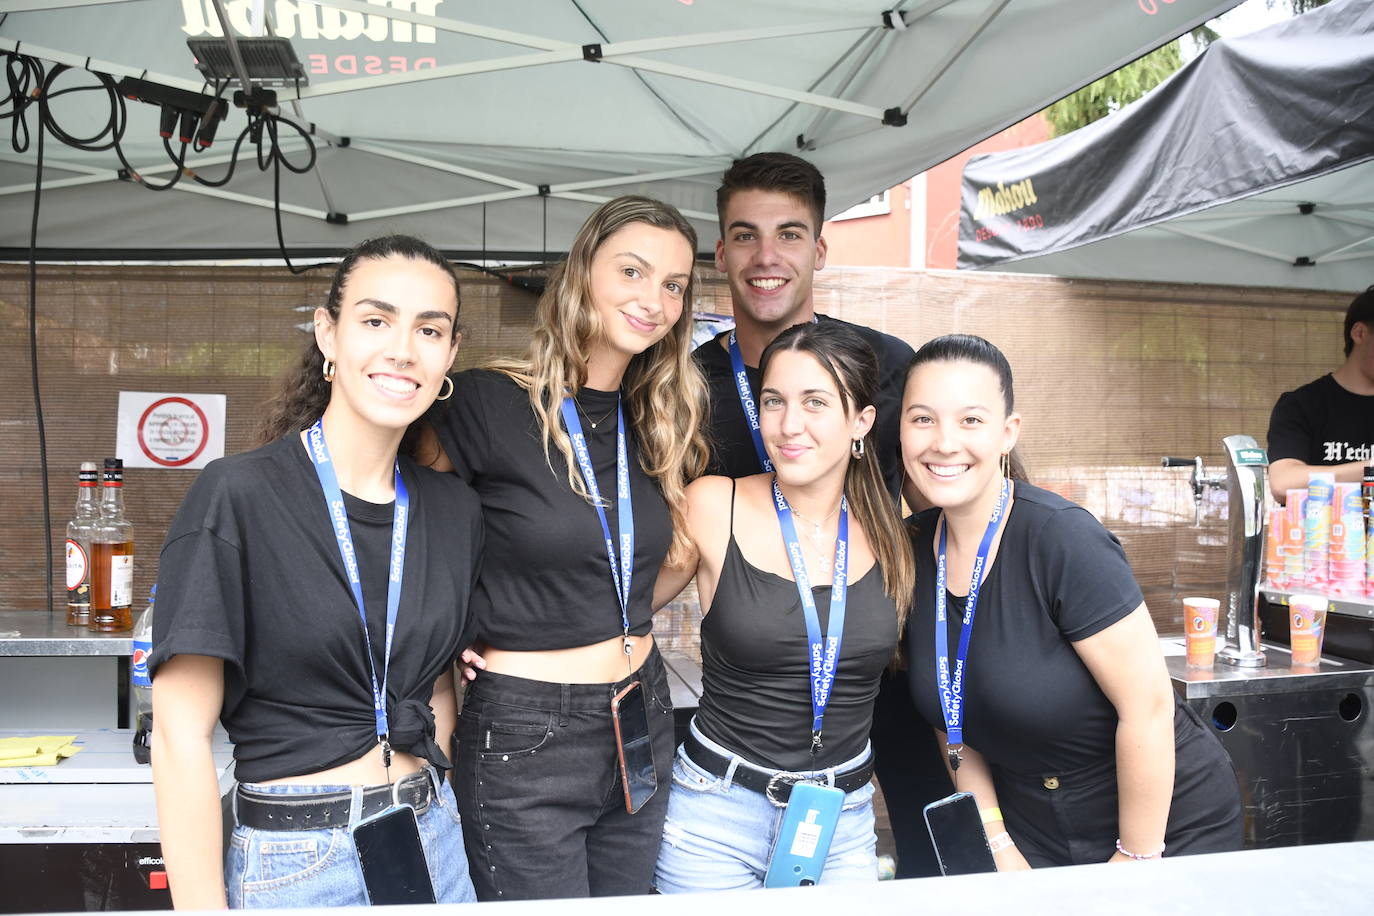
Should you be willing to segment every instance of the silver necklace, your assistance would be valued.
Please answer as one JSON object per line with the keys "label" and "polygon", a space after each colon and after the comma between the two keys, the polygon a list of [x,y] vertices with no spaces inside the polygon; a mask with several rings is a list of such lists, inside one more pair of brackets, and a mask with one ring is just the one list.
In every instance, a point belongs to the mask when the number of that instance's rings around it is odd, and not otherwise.
{"label": "silver necklace", "polygon": [[828,574],[831,570],[833,561],[828,551],[833,551],[834,547],[833,539],[827,544],[824,535],[823,527],[839,510],[841,504],[837,503],[834,509],[821,520],[816,521],[808,517],[789,505],[792,515],[803,520],[812,526],[812,531],[802,531],[811,542],[817,555],[819,570],[822,574]]}
{"label": "silver necklace", "polygon": [[596,421],[592,421],[579,402],[574,398],[575,406],[594,431],[600,424],[605,422],[616,410],[619,405],[614,406],[605,414]]}

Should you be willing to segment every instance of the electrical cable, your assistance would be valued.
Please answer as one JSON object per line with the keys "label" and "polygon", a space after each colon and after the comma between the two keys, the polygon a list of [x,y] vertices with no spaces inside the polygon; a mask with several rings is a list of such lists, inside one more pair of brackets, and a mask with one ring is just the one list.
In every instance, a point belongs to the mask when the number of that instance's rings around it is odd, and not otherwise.
{"label": "electrical cable", "polygon": [[39,449],[39,465],[42,484],[43,525],[46,561],[46,590],[47,606],[50,616],[54,614],[54,556],[46,436],[42,405],[38,363],[37,326],[37,240],[43,167],[45,127],[44,119],[40,118],[37,138],[35,187],[30,232],[29,273],[29,333],[32,391]]}
{"label": "electrical cable", "polygon": [[[44,164],[45,140],[48,133],[65,146],[88,152],[114,150],[123,168],[122,175],[153,191],[170,190],[187,174],[208,187],[222,186],[232,177],[239,150],[246,136],[253,138],[259,170],[273,169],[274,212],[278,245],[287,268],[295,275],[322,265],[295,267],[287,255],[281,218],[281,167],[298,174],[309,172],[317,161],[316,148],[308,132],[297,124],[265,111],[248,112],[249,124],[236,141],[228,172],[221,180],[204,179],[186,167],[187,146],[200,153],[210,146],[197,130],[174,150],[169,138],[163,138],[163,147],[176,168],[169,181],[153,183],[137,172],[123,152],[122,141],[127,125],[127,108],[115,80],[108,74],[90,71],[98,83],[54,89],[57,80],[71,68],[60,63],[48,71],[39,59],[12,51],[3,53],[5,68],[5,94],[0,100],[0,120],[10,119],[10,146],[18,154],[28,153],[34,139],[29,120],[29,107],[37,105],[37,134],[35,180],[29,243],[28,323],[31,384],[38,445],[46,567],[46,598],[49,615],[55,614],[54,574],[55,566],[48,456],[38,360],[37,287],[37,246]],[[105,122],[94,133],[79,137],[60,124],[51,106],[52,100],[72,92],[104,91],[110,104]],[[310,153],[305,164],[294,164],[280,149],[279,126],[283,122],[302,136]],[[228,80],[215,86],[214,100],[222,104],[222,94],[229,84]],[[213,107],[204,116],[210,124],[216,113]]]}

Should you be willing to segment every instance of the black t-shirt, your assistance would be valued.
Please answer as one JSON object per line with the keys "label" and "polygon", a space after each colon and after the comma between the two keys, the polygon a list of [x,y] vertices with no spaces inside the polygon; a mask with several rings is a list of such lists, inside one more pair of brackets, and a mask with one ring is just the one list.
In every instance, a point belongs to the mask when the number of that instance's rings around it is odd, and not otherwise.
{"label": "black t-shirt", "polygon": [[[760,766],[794,771],[812,769],[810,746],[812,715],[808,638],[802,606],[795,582],[747,563],[732,533],[712,606],[700,625],[704,686],[696,721],[706,736]],[[880,679],[897,646],[896,605],[884,590],[882,575],[876,564],[847,589],[846,618],[837,669],[823,722],[823,746],[814,763],[821,769],[852,759],[863,751],[869,734]],[[822,634],[829,626],[831,586],[812,588]]]}
{"label": "black t-shirt", "polygon": [[[1114,756],[1118,715],[1071,644],[1096,634],[1129,614],[1144,601],[1119,541],[1084,509],[1048,491],[1018,481],[998,553],[979,593],[966,667],[964,741],[995,766],[1021,774],[1061,773]],[[933,727],[946,729],[937,692],[934,635],[935,618],[933,537],[940,510],[927,510],[908,520],[917,562],[915,601],[907,632],[909,672],[915,706]],[[947,594],[950,664],[954,663],[966,600]],[[969,583],[948,584],[965,593]]]}
{"label": "black t-shirt", "polygon": [[[474,369],[454,376],[455,390],[450,400],[437,402],[427,415],[459,476],[470,483],[481,499],[486,530],[486,557],[473,599],[473,611],[481,622],[480,640],[493,647],[508,650],[553,650],[596,643],[623,633],[621,613],[611,575],[604,536],[595,507],[570,489],[563,454],[552,446],[546,460],[540,429],[526,391],[504,373]],[[642,471],[633,435],[626,437],[635,528],[635,552],[628,613],[633,635],[648,634],[652,623],[651,593],[672,538],[671,514],[655,480]],[[617,424],[614,412],[617,394],[582,388],[577,399],[587,417],[582,423],[612,537],[619,543],[616,473]]]}
{"label": "black t-shirt", "polygon": [[[707,381],[711,410],[711,420],[708,432],[711,457],[706,473],[737,478],[760,473],[761,469],[751,432],[740,400],[728,352],[722,344],[729,337],[727,331],[697,348],[692,355]],[[819,319],[844,324],[861,335],[875,351],[879,366],[879,391],[874,435],[884,479],[890,493],[896,495],[900,488],[902,469],[899,438],[901,404],[906,371],[915,353],[907,343],[891,335],[821,315]],[[761,374],[757,368],[746,366],[746,374],[756,396],[761,386]]]}
{"label": "black t-shirt", "polygon": [[[172,522],[160,557],[151,672],[176,654],[202,655],[224,659],[225,692],[221,720],[234,746],[237,777],[249,782],[313,773],[357,759],[377,742],[369,669],[361,625],[315,470],[299,437],[291,435],[256,450],[211,462],[198,476]],[[386,691],[392,745],[443,766],[448,762],[433,740],[434,726],[429,705],[434,682],[453,661],[470,626],[469,598],[480,563],[482,536],[478,499],[462,481],[419,467],[403,456],[399,462],[411,501],[402,586]],[[371,504],[344,494],[359,565],[370,637],[379,684],[384,666],[386,597],[393,504]]]}
{"label": "black t-shirt", "polygon": [[1359,395],[1344,389],[1331,374],[1327,374],[1295,390],[1281,394],[1273,409],[1268,432],[1268,457],[1271,462],[1287,458],[1296,459],[1308,465],[1332,465],[1358,461],[1374,464],[1374,395]]}

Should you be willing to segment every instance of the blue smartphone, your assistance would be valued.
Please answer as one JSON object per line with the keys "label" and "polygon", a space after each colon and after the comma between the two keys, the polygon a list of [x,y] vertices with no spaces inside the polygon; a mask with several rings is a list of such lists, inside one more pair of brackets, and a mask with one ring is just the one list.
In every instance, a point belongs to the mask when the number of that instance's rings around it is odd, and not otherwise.
{"label": "blue smartphone", "polygon": [[799,783],[793,786],[778,837],[772,852],[764,883],[765,887],[811,886],[819,882],[843,805],[845,793],[840,788],[809,783]]}

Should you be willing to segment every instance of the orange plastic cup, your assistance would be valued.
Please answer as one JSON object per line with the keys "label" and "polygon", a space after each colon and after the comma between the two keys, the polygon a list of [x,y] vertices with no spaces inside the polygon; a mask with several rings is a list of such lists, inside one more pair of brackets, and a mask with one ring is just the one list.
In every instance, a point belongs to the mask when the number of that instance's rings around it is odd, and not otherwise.
{"label": "orange plastic cup", "polygon": [[1328,604],[1328,600],[1323,596],[1300,594],[1293,594],[1289,598],[1290,643],[1292,664],[1314,666],[1320,662]]}
{"label": "orange plastic cup", "polygon": [[1189,597],[1183,599],[1185,614],[1185,639],[1187,667],[1192,668],[1211,668],[1214,663],[1216,647],[1216,631],[1220,602],[1216,599],[1201,597]]}

